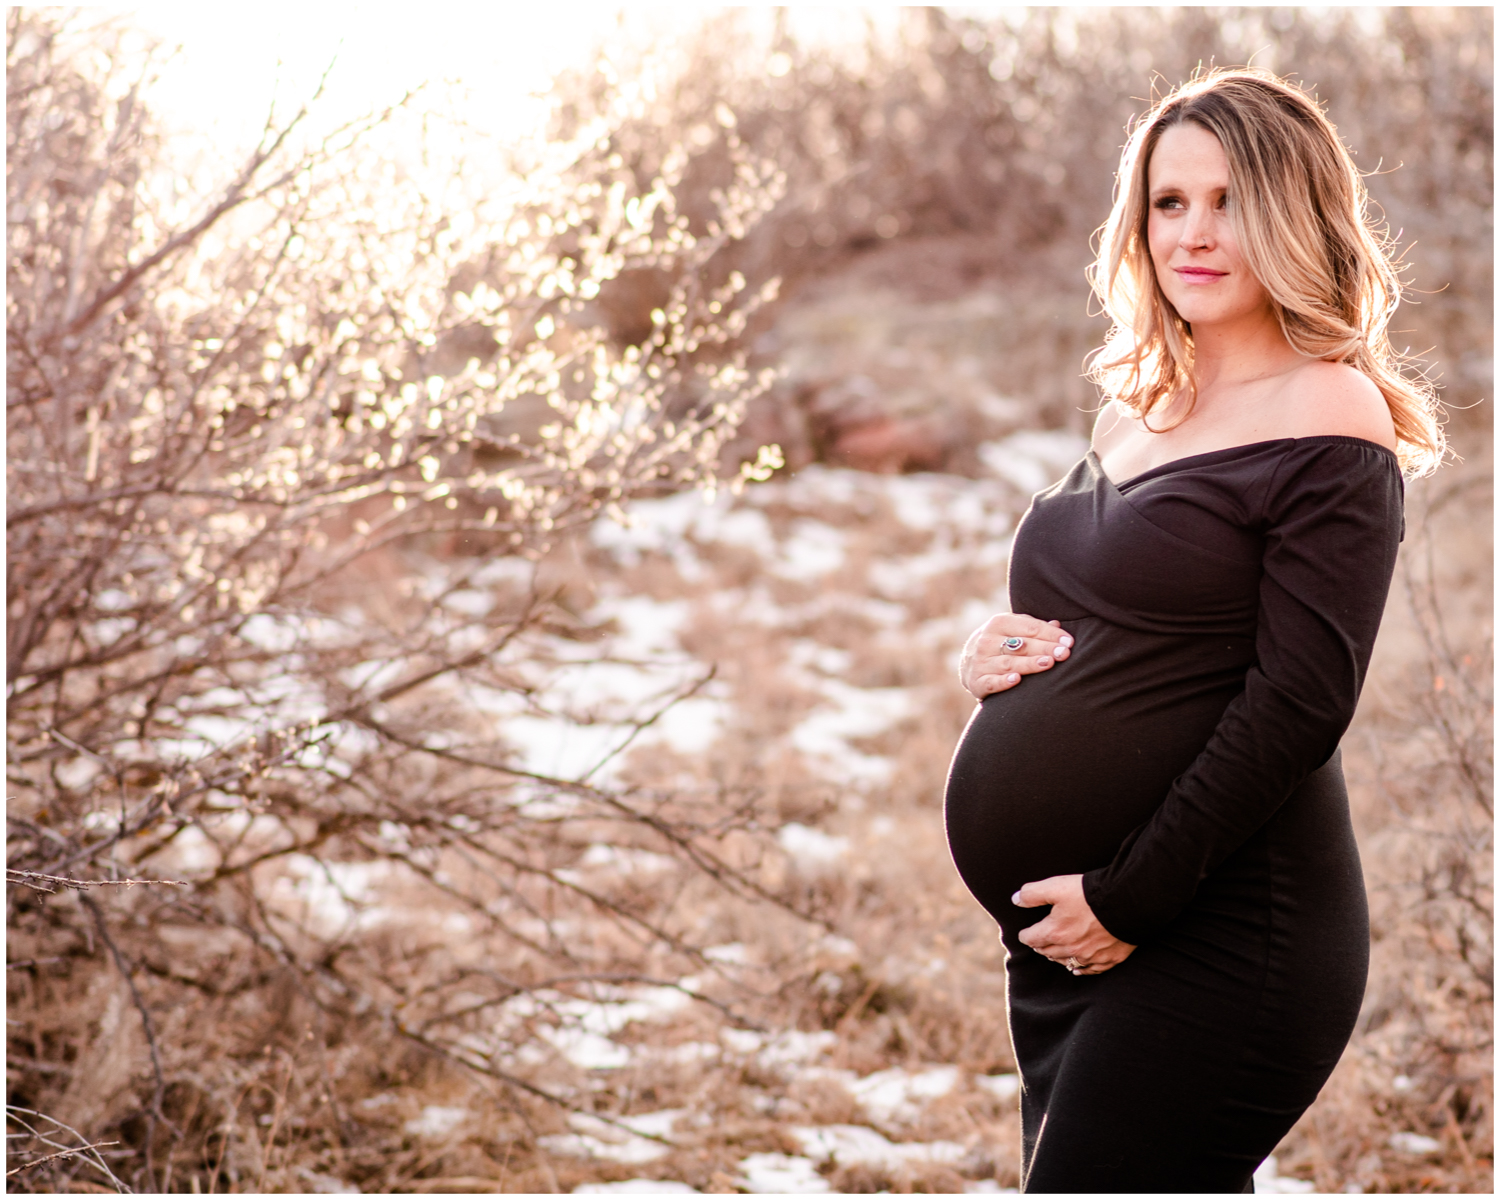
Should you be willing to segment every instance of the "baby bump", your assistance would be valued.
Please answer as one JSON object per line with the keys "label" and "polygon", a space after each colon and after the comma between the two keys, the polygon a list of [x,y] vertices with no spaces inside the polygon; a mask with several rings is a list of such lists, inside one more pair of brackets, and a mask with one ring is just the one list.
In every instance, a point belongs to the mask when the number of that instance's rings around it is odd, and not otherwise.
{"label": "baby bump", "polygon": [[1024,678],[1017,687],[986,699],[973,714],[952,759],[945,796],[945,817],[951,853],[961,876],[982,905],[1005,926],[1023,919],[1008,898],[1023,882],[1098,868],[1110,862],[1126,834],[1151,816],[1174,781],[1205,746],[1229,701],[1241,690],[1254,643],[1246,637],[1142,634],[1090,618],[1063,624],[1077,639],[1071,658],[1048,671]]}

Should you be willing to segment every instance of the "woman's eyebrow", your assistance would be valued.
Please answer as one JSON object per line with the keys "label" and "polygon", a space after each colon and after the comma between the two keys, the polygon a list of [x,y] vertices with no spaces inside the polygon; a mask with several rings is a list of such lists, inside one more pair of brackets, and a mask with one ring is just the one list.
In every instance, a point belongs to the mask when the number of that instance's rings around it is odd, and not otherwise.
{"label": "woman's eyebrow", "polygon": [[[1149,198],[1154,199],[1166,195],[1181,194],[1188,190],[1175,183],[1168,182],[1149,189],[1148,194]],[[1218,184],[1208,189],[1211,193],[1216,192],[1228,192],[1229,186],[1227,182]]]}

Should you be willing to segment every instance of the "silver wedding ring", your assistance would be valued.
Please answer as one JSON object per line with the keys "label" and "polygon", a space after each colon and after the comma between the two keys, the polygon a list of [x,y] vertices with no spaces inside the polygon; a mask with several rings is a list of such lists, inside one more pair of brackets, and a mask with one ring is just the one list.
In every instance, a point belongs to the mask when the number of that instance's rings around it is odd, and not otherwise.
{"label": "silver wedding ring", "polygon": [[1075,972],[1079,970],[1081,965],[1075,956],[1071,956],[1063,963],[1068,970]]}
{"label": "silver wedding ring", "polygon": [[1021,649],[1024,645],[1024,639],[1020,637],[1009,637],[1004,640],[1003,645],[1006,650],[1013,651]]}

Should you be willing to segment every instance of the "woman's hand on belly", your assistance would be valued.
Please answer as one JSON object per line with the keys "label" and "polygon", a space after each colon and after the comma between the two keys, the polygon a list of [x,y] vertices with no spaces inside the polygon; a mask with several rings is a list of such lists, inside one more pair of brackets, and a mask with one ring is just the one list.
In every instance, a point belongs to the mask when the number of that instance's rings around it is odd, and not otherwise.
{"label": "woman's hand on belly", "polygon": [[1011,613],[995,615],[969,637],[962,652],[959,668],[960,683],[978,699],[1007,690],[1020,682],[1021,676],[1046,670],[1069,656],[1074,638],[1061,630],[1059,621],[1045,622],[1024,614]]}
{"label": "woman's hand on belly", "polygon": [[1084,897],[1081,874],[1056,876],[1024,884],[1012,898],[1012,903],[1022,908],[1052,905],[1052,911],[1041,921],[1021,931],[1018,935],[1020,942],[1065,967],[1072,958],[1078,966],[1068,968],[1076,975],[1097,975],[1124,961],[1136,947],[1111,935],[1095,917]]}

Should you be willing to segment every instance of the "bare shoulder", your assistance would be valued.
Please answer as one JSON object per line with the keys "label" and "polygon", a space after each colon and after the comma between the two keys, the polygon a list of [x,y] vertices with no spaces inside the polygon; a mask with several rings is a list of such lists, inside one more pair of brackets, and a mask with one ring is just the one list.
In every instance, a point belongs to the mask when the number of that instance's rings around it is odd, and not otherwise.
{"label": "bare shoulder", "polygon": [[1102,455],[1121,433],[1130,429],[1132,425],[1129,413],[1113,400],[1105,402],[1099,411],[1093,428],[1091,445],[1097,456]]}
{"label": "bare shoulder", "polygon": [[1337,435],[1361,438],[1396,450],[1397,441],[1394,426],[1386,400],[1374,382],[1356,368],[1340,363],[1313,361],[1299,368],[1289,380],[1284,395],[1298,437]]}

